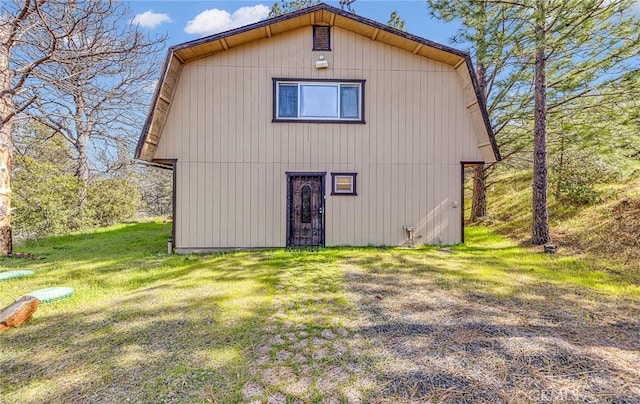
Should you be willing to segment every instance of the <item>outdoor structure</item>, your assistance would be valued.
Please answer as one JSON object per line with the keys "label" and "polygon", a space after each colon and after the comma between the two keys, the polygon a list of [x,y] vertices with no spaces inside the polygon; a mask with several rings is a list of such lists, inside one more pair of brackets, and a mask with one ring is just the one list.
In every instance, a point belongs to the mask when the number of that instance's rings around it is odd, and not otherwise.
{"label": "outdoor structure", "polygon": [[169,48],[152,104],[134,157],[174,169],[174,248],[179,253],[244,248],[321,245],[402,245],[406,243],[451,244],[463,242],[463,166],[496,161],[500,158],[468,54],[323,4]]}

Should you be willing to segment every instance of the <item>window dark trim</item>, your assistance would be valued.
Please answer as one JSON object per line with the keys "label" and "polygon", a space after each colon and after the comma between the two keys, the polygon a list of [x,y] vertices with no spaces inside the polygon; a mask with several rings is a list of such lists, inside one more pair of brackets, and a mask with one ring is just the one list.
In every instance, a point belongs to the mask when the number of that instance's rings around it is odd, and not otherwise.
{"label": "window dark trim", "polygon": [[[348,173],[331,173],[331,195],[340,195],[353,196],[357,196],[357,173],[350,172]],[[353,178],[352,187],[352,192],[336,192],[335,187],[335,180],[336,176],[349,176]]]}
{"label": "window dark trim", "polygon": [[[366,80],[360,79],[329,79],[307,78],[272,78],[272,122],[293,123],[312,123],[345,124],[366,124],[365,117],[365,86]],[[349,120],[299,119],[295,119],[277,118],[277,86],[278,82],[288,82],[294,84],[309,82],[344,83],[355,83],[360,84],[360,96],[361,100],[360,111],[360,120]]]}
{"label": "window dark trim", "polygon": [[[312,50],[315,51],[331,51],[331,28],[330,26],[322,25],[313,25],[313,46]],[[317,46],[316,37],[316,31],[318,28],[327,29],[328,31],[328,46],[325,48],[319,47]]]}

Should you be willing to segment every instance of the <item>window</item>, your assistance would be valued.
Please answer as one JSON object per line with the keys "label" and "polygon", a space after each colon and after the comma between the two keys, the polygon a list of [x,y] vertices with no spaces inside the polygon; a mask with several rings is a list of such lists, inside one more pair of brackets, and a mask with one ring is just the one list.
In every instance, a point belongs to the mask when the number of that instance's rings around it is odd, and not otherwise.
{"label": "window", "polygon": [[357,173],[332,173],[332,195],[357,195],[356,188],[356,179]]}
{"label": "window", "polygon": [[302,203],[302,212],[301,223],[311,223],[311,188],[308,184],[302,187],[302,197],[301,195]]}
{"label": "window", "polygon": [[330,42],[330,26],[313,26],[313,49],[311,50],[318,51],[331,51]]}
{"label": "window", "polygon": [[364,80],[321,80],[315,79],[299,80],[274,79],[274,114],[273,121],[290,121],[341,122],[364,123],[363,114]]}

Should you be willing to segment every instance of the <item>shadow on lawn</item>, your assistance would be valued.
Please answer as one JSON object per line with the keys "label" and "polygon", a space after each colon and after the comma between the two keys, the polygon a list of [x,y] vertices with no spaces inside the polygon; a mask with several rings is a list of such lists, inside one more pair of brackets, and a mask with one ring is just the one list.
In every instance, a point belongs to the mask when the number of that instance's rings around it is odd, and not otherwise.
{"label": "shadow on lawn", "polygon": [[[379,387],[372,398],[448,401],[640,401],[640,343],[638,339],[640,311],[638,300],[617,298],[545,275],[545,262],[517,261],[521,250],[511,246],[499,247],[501,254],[491,254],[491,247],[454,247],[453,255],[432,250],[328,249],[315,254],[274,251],[193,256],[163,256],[168,225],[133,224],[112,231],[43,240],[37,248],[26,244],[25,251],[43,252],[37,279],[26,279],[30,287],[64,280],[79,285],[77,296],[45,310],[25,327],[2,334],[0,349],[0,385],[5,398],[17,397],[23,401],[171,402],[242,401],[240,390],[257,356],[256,349],[264,337],[264,322],[275,313],[270,304],[278,280],[285,270],[295,279],[298,268],[309,276],[309,287],[322,279],[320,267],[344,262],[348,287],[358,296],[366,323],[352,332],[366,334],[383,357]],[[82,288],[98,290],[86,307],[78,306]],[[318,301],[304,298],[292,303],[294,308],[312,306]],[[477,266],[490,267],[491,271],[469,270]],[[337,294],[327,293],[326,299],[339,298]]]}
{"label": "shadow on lawn", "polygon": [[[64,302],[47,317],[37,317],[26,326],[4,334],[2,340],[0,384],[5,398],[24,393],[24,401],[91,401],[122,402],[129,400],[136,402],[183,401],[240,401],[239,391],[249,365],[255,358],[254,348],[261,341],[264,322],[271,315],[270,300],[281,268],[299,265],[303,259],[291,254],[262,259],[250,253],[235,253],[224,256],[172,257],[168,259],[183,261],[182,267],[132,272],[131,286],[136,288],[122,295],[88,303],[88,307],[61,314]],[[102,278],[102,269],[85,272],[85,276]]]}
{"label": "shadow on lawn", "polygon": [[[520,282],[508,272],[493,279],[450,270],[449,265],[424,264],[419,254],[383,256],[379,261],[351,259],[350,264],[367,269],[347,272],[348,285],[359,297],[367,324],[361,330],[384,355],[379,388],[373,398],[404,400],[408,399],[458,401],[599,401],[606,400],[633,402],[640,400],[640,343],[638,339],[640,307],[637,301],[614,298],[599,292],[569,284],[552,283],[540,278]],[[462,259],[460,271],[471,262]]]}
{"label": "shadow on lawn", "polygon": [[[56,250],[56,260],[44,264],[38,276],[44,279],[59,277],[79,283],[75,296],[42,311],[27,325],[2,335],[0,384],[5,397],[15,397],[19,401],[73,402],[78,401],[131,402],[241,402],[241,388],[260,353],[256,352],[265,335],[265,322],[275,314],[271,302],[276,285],[285,270],[294,276],[297,268],[311,275],[336,259],[330,255],[286,252],[282,250],[189,256],[159,256],[152,253],[133,256],[126,254],[110,258],[108,250],[92,258],[76,253],[77,247],[72,244],[84,241],[74,236],[72,241],[62,238],[71,247]],[[86,289],[98,290],[83,308],[78,301]],[[162,232],[163,227],[149,226],[151,233]],[[59,240],[41,248],[47,249],[60,244]]]}

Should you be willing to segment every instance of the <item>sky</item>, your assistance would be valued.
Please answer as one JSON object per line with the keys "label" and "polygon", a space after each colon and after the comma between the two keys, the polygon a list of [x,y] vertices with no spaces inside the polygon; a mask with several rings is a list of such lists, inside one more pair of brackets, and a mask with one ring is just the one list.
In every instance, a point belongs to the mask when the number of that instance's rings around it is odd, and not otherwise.
{"label": "sky", "polygon": [[[266,19],[274,1],[217,1],[131,0],[130,5],[134,17],[133,21],[152,34],[168,34],[167,46],[171,46]],[[456,32],[458,25],[454,23],[444,23],[430,17],[428,11],[428,7],[425,0],[394,1],[382,0],[357,0],[353,5],[357,14],[386,24],[392,11],[396,11],[406,21],[406,32],[446,45],[451,45],[450,39]],[[339,8],[339,1],[324,1],[328,4]]]}

